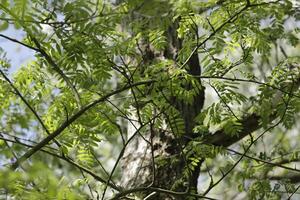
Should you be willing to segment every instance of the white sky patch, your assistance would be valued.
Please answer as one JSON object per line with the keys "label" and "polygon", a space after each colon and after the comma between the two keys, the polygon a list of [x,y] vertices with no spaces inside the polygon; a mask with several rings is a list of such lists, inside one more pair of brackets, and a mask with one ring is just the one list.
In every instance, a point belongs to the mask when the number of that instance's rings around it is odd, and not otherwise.
{"label": "white sky patch", "polygon": [[53,29],[50,25],[45,24],[41,24],[42,30],[42,32],[48,35],[52,34],[54,30]]}
{"label": "white sky patch", "polygon": [[[34,60],[34,51],[29,49],[28,48],[4,38],[0,38],[0,45],[2,49],[6,52],[6,56],[9,61],[10,61],[11,67],[9,70],[10,75],[14,72],[18,70],[23,65],[24,65],[32,60]],[[1,31],[1,35],[2,34],[20,41],[25,37],[26,33],[20,29],[15,29],[14,26],[10,25],[9,28],[4,31]]]}

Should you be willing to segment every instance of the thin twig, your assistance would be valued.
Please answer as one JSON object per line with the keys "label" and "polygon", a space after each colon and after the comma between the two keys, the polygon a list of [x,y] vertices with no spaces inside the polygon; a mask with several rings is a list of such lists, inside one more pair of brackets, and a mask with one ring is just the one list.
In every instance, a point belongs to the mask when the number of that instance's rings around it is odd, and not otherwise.
{"label": "thin twig", "polygon": [[[54,153],[46,150],[44,149],[40,149],[40,151],[48,154],[52,156],[60,159],[65,161],[79,169],[90,175],[98,181],[102,183],[106,183],[106,180],[105,180],[93,172],[86,168],[78,164],[71,160],[65,158],[65,157]],[[22,142],[9,139],[1,137],[0,136],[0,140],[3,140],[17,144],[28,147],[29,148],[35,148],[35,146],[23,143]],[[118,191],[120,191],[120,188],[117,186],[111,183],[109,183],[110,187]]]}
{"label": "thin twig", "polygon": [[45,138],[35,146],[20,157],[16,162],[12,164],[11,169],[14,170],[23,162],[29,158],[35,153],[45,146],[46,145],[52,140],[59,135],[71,124],[81,116],[87,111],[92,108],[96,106],[98,104],[105,101],[107,98],[131,88],[133,86],[137,86],[152,83],[153,81],[154,80],[149,80],[147,81],[143,81],[132,84],[132,86],[127,85],[123,87],[105,95],[91,103],[81,109],[76,113],[70,117],[68,121],[63,122],[62,125],[47,137]]}

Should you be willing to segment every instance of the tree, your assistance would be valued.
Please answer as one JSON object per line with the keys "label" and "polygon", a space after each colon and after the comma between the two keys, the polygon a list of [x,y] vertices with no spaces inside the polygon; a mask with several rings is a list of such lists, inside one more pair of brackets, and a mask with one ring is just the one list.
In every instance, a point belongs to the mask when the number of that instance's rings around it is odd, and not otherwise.
{"label": "tree", "polygon": [[168,0],[136,0],[118,1],[84,0],[30,0],[2,0],[0,4],[1,14],[1,31],[11,26],[26,33],[22,41],[0,32],[0,37],[26,47],[35,53],[34,59],[13,73],[4,49],[1,50],[0,107],[1,127],[0,131],[1,165],[0,178],[1,198],[14,199],[218,199],[271,199],[290,198],[298,193],[300,179],[298,166],[299,162],[299,135],[297,130],[300,107],[300,85],[299,30],[300,9],[298,1],[288,0]]}

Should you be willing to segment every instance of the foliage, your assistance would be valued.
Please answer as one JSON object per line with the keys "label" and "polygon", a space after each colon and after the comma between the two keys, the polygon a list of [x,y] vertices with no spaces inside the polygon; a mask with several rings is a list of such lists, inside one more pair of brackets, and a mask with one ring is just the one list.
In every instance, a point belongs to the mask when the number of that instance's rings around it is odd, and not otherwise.
{"label": "foliage", "polygon": [[[12,29],[25,33],[21,41],[1,32],[0,37],[23,46],[36,53],[30,62],[13,72],[6,54],[6,47],[1,49],[0,64],[0,164],[0,198],[17,199],[79,199],[134,198],[135,194],[161,193],[180,196],[185,199],[204,198],[226,198],[271,199],[290,198],[298,193],[299,173],[299,142],[300,80],[299,35],[300,5],[294,0],[207,0],[146,0],[108,1],[98,0],[1,0],[0,5],[0,31]],[[122,171],[119,163],[130,141],[138,137],[146,140],[151,131],[150,142],[154,159],[161,168],[169,169],[182,168],[182,174],[174,181],[170,178],[169,188],[162,188],[153,182],[149,187],[121,188],[122,176],[127,176],[126,171]],[[160,133],[171,133],[171,150],[155,151],[151,140],[160,136],[159,142],[165,140]],[[198,189],[187,187],[186,181],[196,173],[200,174]],[[201,72],[194,73],[193,59],[199,60]],[[186,192],[178,188],[183,186],[188,188]],[[166,179],[165,175],[157,178]]]}

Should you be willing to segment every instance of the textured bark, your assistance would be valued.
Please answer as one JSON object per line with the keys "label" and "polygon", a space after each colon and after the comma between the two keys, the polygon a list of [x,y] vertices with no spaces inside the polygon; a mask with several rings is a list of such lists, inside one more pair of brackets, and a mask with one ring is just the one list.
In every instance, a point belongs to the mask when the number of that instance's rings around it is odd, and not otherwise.
{"label": "textured bark", "polygon": [[[170,104],[176,108],[180,113],[185,123],[185,131],[184,135],[178,138],[173,134],[171,130],[166,131],[163,129],[154,130],[150,127],[147,133],[142,137],[137,134],[127,147],[122,160],[123,178],[121,182],[125,189],[128,189],[152,185],[150,186],[176,191],[186,191],[186,189],[196,189],[198,176],[199,176],[201,161],[198,166],[190,175],[190,177],[183,179],[183,172],[186,167],[185,157],[182,153],[182,147],[186,145],[189,140],[185,138],[193,139],[193,132],[192,130],[195,125],[194,119],[201,111],[204,101],[204,89],[200,94],[196,96],[192,105],[187,104],[183,101],[178,100],[175,96],[170,98]],[[251,114],[241,119],[242,129],[238,135],[227,135],[224,130],[220,130],[213,134],[208,135],[203,138],[204,143],[219,146],[227,147],[239,141],[248,135],[257,130],[261,127],[260,123],[261,117],[257,114]],[[182,48],[182,41],[178,39],[176,31],[177,27],[176,21],[169,28],[167,32],[168,46],[163,53],[158,55],[176,61],[178,51]],[[193,54],[185,67],[188,73],[192,75],[201,76],[198,54]],[[149,44],[144,44],[144,67],[152,61],[156,59],[155,53],[151,51]],[[183,196],[174,196],[166,194],[154,194],[150,199],[187,199]],[[276,111],[271,117],[272,121],[277,118]],[[140,194],[144,197],[151,193],[146,191]],[[185,89],[190,90],[191,85],[184,85]],[[132,134],[135,130],[129,128],[129,134]],[[297,79],[297,88],[300,81]],[[296,182],[300,177],[295,177]],[[233,18],[224,24],[231,22]],[[246,7],[237,14],[248,8]],[[177,180],[181,183],[176,184]],[[210,36],[214,36],[215,32]],[[202,84],[199,78],[199,83]],[[153,143],[150,145],[149,141]]]}
{"label": "textured bark", "polygon": [[[212,135],[208,135],[208,136],[204,138],[204,142],[217,146],[220,146],[227,147],[237,142],[242,139],[246,136],[255,131],[261,127],[259,123],[261,117],[255,114],[253,114],[246,117],[242,120],[242,127],[243,127],[241,131],[238,135],[230,135],[226,134],[224,130],[220,130],[215,133]],[[275,114],[271,117],[274,118],[275,118],[276,115]]]}
{"label": "textured bark", "polygon": [[[140,187],[152,186],[169,190],[181,192],[187,191],[187,189],[192,190],[196,193],[197,181],[200,169],[198,168],[191,173],[189,179],[183,176],[183,172],[186,167],[186,163],[185,159],[181,153],[180,145],[178,145],[180,139],[175,138],[171,132],[165,132],[159,129],[158,132],[147,134],[144,137],[154,134],[152,138],[153,142],[153,150],[151,147],[142,137],[136,136],[136,139],[132,140],[130,144],[126,149],[122,162],[122,170],[123,174],[121,183],[124,188],[129,189]],[[185,199],[185,196],[175,196],[164,194],[157,194],[152,197],[155,199]],[[144,191],[146,192],[139,194],[143,197],[147,196],[151,192]],[[152,154],[152,149],[154,155],[155,163],[153,163]],[[153,170],[153,166],[155,166],[155,170]]]}
{"label": "textured bark", "polygon": [[[197,189],[197,181],[200,169],[198,168],[190,172],[188,177],[184,176],[187,166],[186,156],[182,154],[182,149],[188,142],[187,138],[193,137],[193,128],[195,125],[194,119],[200,112],[204,103],[204,89],[194,98],[193,104],[188,104],[182,100],[180,101],[174,97],[170,97],[170,102],[174,108],[178,110],[185,124],[185,133],[181,136],[175,136],[171,130],[161,129],[156,130],[150,126],[147,133],[141,137],[138,133],[126,148],[122,161],[122,175],[121,185],[127,189],[150,185],[156,187],[170,190],[183,192],[188,190],[196,193]],[[168,39],[168,47],[163,53],[163,57],[176,61],[177,53],[180,49],[182,45],[182,41],[178,39],[176,31],[177,27],[176,22],[170,26],[166,35]],[[185,67],[188,73],[192,75],[201,76],[201,70],[198,55],[194,53]],[[154,59],[153,55],[155,55],[150,49],[148,44],[144,44],[144,64],[148,64]],[[183,196],[174,196],[166,194],[160,194],[156,193],[150,198],[155,199],[187,199]],[[131,136],[136,129],[131,127],[128,131]],[[182,86],[187,90],[192,89],[190,85],[187,84]],[[150,194],[146,191],[139,194],[144,197]],[[198,80],[201,85],[200,79]]]}

